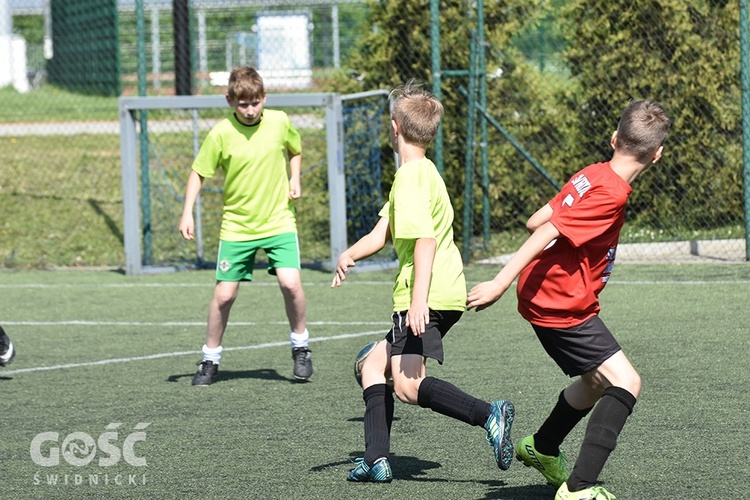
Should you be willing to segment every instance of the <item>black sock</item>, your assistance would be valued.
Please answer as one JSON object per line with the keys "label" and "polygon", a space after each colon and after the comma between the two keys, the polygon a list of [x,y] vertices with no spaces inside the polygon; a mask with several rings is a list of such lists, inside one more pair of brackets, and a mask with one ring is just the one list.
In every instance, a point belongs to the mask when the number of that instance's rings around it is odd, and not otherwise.
{"label": "black sock", "polygon": [[592,409],[578,410],[572,407],[564,398],[564,390],[559,395],[558,401],[550,414],[534,436],[534,446],[537,451],[545,455],[554,456],[559,455],[559,446],[570,432]]}
{"label": "black sock", "polygon": [[593,411],[588,424],[581,449],[573,470],[567,482],[570,491],[579,491],[595,484],[602,469],[611,452],[615,449],[618,437],[636,402],[636,398],[628,391],[619,387],[608,387],[604,392],[603,396]]}
{"label": "black sock", "polygon": [[365,450],[364,461],[371,467],[378,458],[388,457],[390,444],[390,433],[394,410],[394,403],[392,393],[392,389],[385,384],[377,384],[367,388],[363,392],[363,396],[366,406],[364,417]]}
{"label": "black sock", "polygon": [[491,412],[491,405],[462,391],[452,384],[433,377],[426,377],[420,385],[418,392],[418,403],[420,407],[429,408],[436,412],[476,426],[484,426]]}

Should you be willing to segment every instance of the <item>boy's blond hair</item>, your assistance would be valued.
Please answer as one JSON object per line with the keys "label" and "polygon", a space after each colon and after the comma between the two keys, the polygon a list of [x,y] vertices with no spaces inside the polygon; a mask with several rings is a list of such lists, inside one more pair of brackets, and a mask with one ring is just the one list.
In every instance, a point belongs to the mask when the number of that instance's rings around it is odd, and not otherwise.
{"label": "boy's blond hair", "polygon": [[262,78],[255,68],[248,66],[236,67],[231,71],[229,78],[227,94],[232,101],[262,99],[266,94]]}
{"label": "boy's blond hair", "polygon": [[670,126],[670,119],[662,105],[651,99],[631,101],[618,123],[616,148],[618,152],[623,153],[638,159],[641,163],[649,163],[655,153],[665,140]]}
{"label": "boy's blond hair", "polygon": [[441,120],[444,114],[444,108],[434,94],[424,89],[422,83],[413,79],[403,85],[398,87],[391,92],[390,96],[393,100],[393,106],[391,114],[391,118],[399,124],[399,132],[407,143],[426,148],[435,137]]}

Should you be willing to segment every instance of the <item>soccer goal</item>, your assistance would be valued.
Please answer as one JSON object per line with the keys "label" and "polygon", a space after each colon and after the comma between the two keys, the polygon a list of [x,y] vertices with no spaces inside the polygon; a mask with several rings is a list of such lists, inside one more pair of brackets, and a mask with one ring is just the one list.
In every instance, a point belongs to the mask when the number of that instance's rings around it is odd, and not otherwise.
{"label": "soccer goal", "polygon": [[[224,96],[174,96],[170,97],[123,97],[119,99],[124,227],[125,273],[134,275],[178,269],[210,268],[215,265],[222,211],[223,172],[205,181],[195,208],[196,236],[194,241],[183,240],[178,229],[184,198],[185,185],[193,159],[210,128],[231,113]],[[393,161],[382,153],[388,125],[388,92],[383,89],[355,94],[343,95],[336,93],[268,94],[266,107],[280,109],[288,113],[303,139],[302,196],[295,203],[303,266],[333,268],[341,251],[373,226],[384,200],[381,184],[383,161]]]}

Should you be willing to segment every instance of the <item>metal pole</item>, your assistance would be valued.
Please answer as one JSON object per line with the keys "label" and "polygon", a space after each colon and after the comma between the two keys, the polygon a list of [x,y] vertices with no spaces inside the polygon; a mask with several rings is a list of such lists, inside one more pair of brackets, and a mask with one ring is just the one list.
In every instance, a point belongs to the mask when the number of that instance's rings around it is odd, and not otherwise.
{"label": "metal pole", "polygon": [[123,231],[126,262],[126,275],[140,275],[142,271],[142,263],[140,229],[138,202],[137,165],[135,153],[136,145],[136,122],[133,113],[125,106],[120,98],[119,105],[121,148],[123,212]]}
{"label": "metal pole", "polygon": [[190,21],[188,0],[173,0],[173,14],[174,48],[175,84],[175,91],[176,95],[192,95],[192,90],[190,32]]}
{"label": "metal pole", "polygon": [[[433,93],[440,101],[442,98],[441,85],[441,62],[439,6],[439,0],[430,0],[430,17],[431,21],[430,26],[431,64]],[[441,122],[438,128],[437,134],[434,143],[433,161],[442,176],[444,168],[443,151],[443,126]]]}
{"label": "metal pole", "polygon": [[463,219],[462,246],[462,252],[463,262],[470,261],[473,230],[474,170],[476,105],[477,53],[476,49],[477,41],[477,35],[476,30],[472,30],[471,35],[468,101],[467,124],[467,133],[465,151],[465,173]]}
{"label": "metal pole", "polygon": [[[139,114],[140,128],[139,137],[141,172],[141,199],[143,254],[143,261],[145,265],[152,265],[152,237],[150,191],[149,162],[149,150],[147,110],[141,110]],[[138,91],[138,95],[142,97],[147,95],[146,49],[145,44],[146,37],[145,26],[145,16],[143,0],[136,0],[137,55]]]}
{"label": "metal pole", "polygon": [[743,166],[744,202],[745,236],[745,259],[750,261],[750,66],[750,58],[748,30],[748,0],[740,0],[740,43],[741,65],[741,98],[742,120]]}
{"label": "metal pole", "polygon": [[[489,188],[488,147],[488,132],[487,121],[482,114],[480,121],[481,177],[483,233],[484,237],[484,245],[487,246],[490,240],[490,211]],[[477,17],[478,29],[477,45],[479,87],[479,96],[480,106],[485,109],[487,108],[487,86],[484,29],[484,7],[483,0],[478,0],[477,7],[478,12]]]}

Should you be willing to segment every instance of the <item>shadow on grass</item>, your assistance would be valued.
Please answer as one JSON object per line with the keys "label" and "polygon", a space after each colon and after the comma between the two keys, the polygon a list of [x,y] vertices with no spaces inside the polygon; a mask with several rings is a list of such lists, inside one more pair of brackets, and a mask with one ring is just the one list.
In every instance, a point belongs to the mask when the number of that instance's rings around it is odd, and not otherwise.
{"label": "shadow on grass", "polygon": [[[359,422],[363,423],[364,421],[364,417],[352,417],[345,420],[348,422]],[[400,420],[400,417],[394,417],[392,422],[396,422]]]}
{"label": "shadow on grass", "polygon": [[111,232],[120,242],[120,243],[124,243],[124,237],[118,225],[102,208],[100,202],[91,198],[88,198],[87,201],[96,214],[100,216],[104,221],[106,225]]}
{"label": "shadow on grass", "polygon": [[0,376],[0,380],[13,380],[13,377],[4,376]]}
{"label": "shadow on grass", "polygon": [[[549,485],[539,484],[509,487],[506,482],[500,479],[450,479],[435,477],[427,477],[429,471],[438,469],[443,466],[438,462],[426,460],[411,456],[402,456],[391,452],[389,457],[394,473],[394,481],[407,481],[431,483],[473,483],[485,485],[488,489],[482,499],[527,500],[547,500],[555,495],[555,489]],[[319,465],[310,468],[310,472],[321,472],[329,468],[339,468],[349,466],[351,470],[355,468],[355,458],[363,456],[364,452],[352,452],[349,459]]]}
{"label": "shadow on grass", "polygon": [[[389,459],[393,469],[398,472],[393,476],[398,480],[427,480],[417,476],[424,476],[428,470],[440,468],[441,464],[437,462],[429,461],[409,456],[401,456],[391,452]],[[350,465],[353,470],[356,466],[354,460],[358,457],[362,457],[365,452],[351,452],[349,460],[338,461],[311,467],[311,472],[320,472],[331,467],[338,467]]]}
{"label": "shadow on grass", "polygon": [[545,484],[541,484],[518,486],[507,487],[503,481],[480,481],[488,486],[498,489],[491,490],[482,498],[487,499],[516,500],[548,500],[554,496],[556,491],[554,487]]}
{"label": "shadow on grass", "polygon": [[[292,383],[305,383],[305,381],[300,381],[293,378],[288,378],[281,375],[275,370],[269,369],[258,369],[254,370],[238,370],[234,371],[224,370],[220,370],[214,378],[213,383],[237,379],[256,379],[267,380],[286,381]],[[192,372],[186,374],[172,375],[167,378],[167,382],[178,382],[183,378],[191,380],[196,373]]]}

